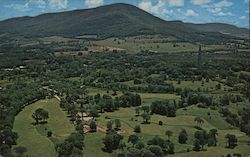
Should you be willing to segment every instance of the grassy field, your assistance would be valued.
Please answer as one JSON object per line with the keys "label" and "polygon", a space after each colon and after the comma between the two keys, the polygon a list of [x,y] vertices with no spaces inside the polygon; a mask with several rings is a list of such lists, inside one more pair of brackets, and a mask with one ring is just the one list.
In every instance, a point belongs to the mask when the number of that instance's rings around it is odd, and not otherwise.
{"label": "grassy field", "polygon": [[[101,40],[93,42],[94,45],[103,46],[107,46],[119,48],[127,50],[127,52],[132,53],[136,53],[141,51],[139,50],[148,50],[160,52],[183,52],[194,51],[198,51],[198,45],[195,45],[191,43],[185,42],[174,42],[173,44],[174,39],[165,37],[154,36],[152,37],[141,37],[131,37],[123,39],[109,38],[110,39]],[[203,49],[207,50],[211,50],[222,49],[226,47],[223,45],[207,45],[203,47]],[[176,46],[173,45],[175,44]]]}
{"label": "grassy field", "polygon": [[[74,131],[74,127],[67,118],[67,114],[59,108],[59,102],[55,99],[47,99],[45,100],[41,100],[32,104],[28,106],[16,116],[13,130],[18,132],[19,137],[17,141],[17,146],[23,146],[27,148],[27,155],[37,157],[54,157],[56,152],[54,148],[55,146],[54,144],[62,141]],[[47,124],[40,124],[36,126],[32,124],[34,121],[32,117],[33,112],[39,108],[43,108],[49,112],[49,118]],[[52,138],[47,138],[47,131],[50,130],[54,133]]]}
{"label": "grassy field", "polygon": [[[249,146],[248,144],[249,138],[237,129],[226,122],[217,111],[209,109],[198,108],[198,107],[194,105],[186,108],[186,110],[181,109],[177,110],[177,117],[169,117],[158,115],[151,115],[150,124],[142,124],[143,120],[141,117],[137,117],[135,111],[135,107],[127,108],[121,108],[117,111],[113,112],[108,112],[100,114],[100,117],[96,118],[98,127],[106,129],[106,123],[111,120],[120,119],[122,125],[120,133],[124,136],[123,141],[127,143],[127,145],[132,145],[127,142],[128,136],[134,134],[133,129],[137,124],[141,126],[142,133],[138,134],[141,139],[146,142],[157,135],[167,140],[165,133],[166,130],[170,130],[174,133],[170,140],[175,144],[175,154],[169,156],[178,157],[198,157],[202,156],[213,157],[216,153],[216,156],[226,155],[230,153],[239,153],[246,156],[250,154]],[[70,133],[74,132],[74,127],[69,121],[65,112],[60,109],[57,99],[45,99],[37,102],[25,108],[21,113],[17,115],[14,125],[14,131],[19,132],[18,146],[25,146],[28,150],[27,154],[31,156],[44,156],[51,157],[55,156],[54,144],[60,142],[66,138]],[[206,151],[196,152],[191,151],[187,153],[187,149],[192,150],[192,146],[194,137],[196,123],[193,119],[197,116],[200,116],[204,121],[202,128],[208,131],[214,128],[218,130],[218,147],[205,147]],[[103,144],[101,140],[105,137],[105,133],[99,130],[95,133],[86,133],[84,143],[85,144],[84,157],[91,157],[95,156],[102,157],[109,157],[110,155],[102,151]],[[156,100],[168,100],[179,99],[179,97],[173,94],[164,94],[138,93],[141,95],[143,104],[147,105]],[[49,111],[49,116],[48,123],[43,125],[33,126],[31,123],[35,121],[31,118],[32,113],[38,108],[43,108]],[[238,146],[233,149],[225,149],[226,143],[225,135],[229,133],[234,134],[238,137]],[[188,139],[187,144],[178,144],[178,135],[181,129],[185,129],[188,134]],[[98,93],[102,94],[107,94],[106,90],[103,90],[95,88],[88,88],[88,95],[94,95]],[[46,138],[47,130],[52,130],[53,134],[53,138]],[[162,126],[158,125],[159,120],[163,122]],[[118,92],[118,96],[123,93]]]}
{"label": "grassy field", "polygon": [[[137,93],[141,96],[142,100],[142,104],[150,104],[154,101],[161,100],[179,100],[180,98],[181,97],[174,94],[162,93]],[[108,94],[107,91],[103,89],[93,88],[88,88],[88,95],[93,96],[97,94],[98,93],[102,95],[107,94],[112,96],[112,97],[121,96],[123,92],[117,91],[117,95],[115,96],[110,95],[114,92],[110,90]]]}
{"label": "grassy field", "polygon": [[[112,120],[119,118],[122,124],[121,130],[121,134],[125,137],[123,141],[127,142],[127,137],[133,133],[133,127],[137,125],[141,126],[142,133],[139,135],[143,141],[147,141],[157,135],[163,138],[168,139],[165,135],[165,130],[170,130],[174,132],[173,138],[171,136],[171,141],[175,143],[175,150],[176,154],[170,156],[178,157],[181,156],[195,157],[202,156],[212,157],[216,154],[217,156],[226,155],[229,153],[239,153],[243,155],[249,155],[250,153],[249,147],[248,143],[249,139],[245,134],[236,129],[232,127],[221,118],[218,115],[218,113],[210,111],[212,119],[210,119],[205,115],[209,111],[206,109],[199,109],[194,106],[184,114],[182,110],[177,112],[177,117],[168,117],[157,115],[152,115],[150,120],[151,124],[142,124],[142,118],[135,116],[135,108],[122,108],[115,112],[102,114],[97,120],[97,124],[102,127],[106,126],[107,121]],[[188,149],[192,150],[193,136],[196,129],[193,127],[197,124],[193,121],[196,116],[201,116],[204,121],[202,128],[208,131],[214,128],[218,129],[218,147],[206,147],[207,151],[196,152],[192,152],[186,153],[187,148]],[[238,146],[234,149],[229,149],[225,148],[226,144],[225,135],[228,133],[235,134],[238,139]],[[187,130],[189,137],[187,144],[178,144],[178,132],[183,128]],[[93,136],[93,142],[102,141],[102,136],[98,133],[94,133],[99,136]],[[99,148],[94,152],[97,154],[101,154],[102,151],[100,146],[103,145],[96,144]],[[158,125],[159,120],[163,121],[163,126]],[[105,117],[109,117],[111,119],[105,119]],[[107,154],[103,153],[103,156],[107,156]]]}

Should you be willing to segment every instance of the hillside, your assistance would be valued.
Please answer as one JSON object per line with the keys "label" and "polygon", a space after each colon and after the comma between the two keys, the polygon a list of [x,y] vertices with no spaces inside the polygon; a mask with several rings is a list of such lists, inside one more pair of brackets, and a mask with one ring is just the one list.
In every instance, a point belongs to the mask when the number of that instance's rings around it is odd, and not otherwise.
{"label": "hillside", "polygon": [[231,35],[236,37],[245,38],[249,38],[249,30],[245,28],[239,28],[233,25],[226,24],[222,23],[215,23],[199,24],[192,24],[190,23],[186,25],[188,25],[192,28],[202,31],[211,32],[219,32],[223,34],[226,34]]}
{"label": "hillside", "polygon": [[[146,34],[161,34],[175,37],[181,40],[196,41],[221,41],[232,38],[230,33],[227,35],[217,32],[211,31],[207,29],[203,30],[204,28],[210,27],[210,25],[192,25],[176,21],[165,21],[146,12],[132,5],[118,3],[91,9],[76,10],[72,11],[56,13],[50,13],[44,14],[34,17],[22,17],[5,20],[0,22],[0,33],[7,33],[24,36],[33,37],[40,37],[56,35],[60,36],[71,37],[86,35],[96,35],[100,38],[117,37]],[[233,32],[237,32],[238,28],[234,28]]]}

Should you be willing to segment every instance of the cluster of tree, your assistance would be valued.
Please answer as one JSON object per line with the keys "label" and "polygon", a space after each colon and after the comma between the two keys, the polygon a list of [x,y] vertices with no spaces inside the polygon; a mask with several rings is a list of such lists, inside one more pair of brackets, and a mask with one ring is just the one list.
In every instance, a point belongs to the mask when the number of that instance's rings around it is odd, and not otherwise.
{"label": "cluster of tree", "polygon": [[94,106],[90,109],[90,115],[94,116],[94,117],[98,116],[98,111],[102,113],[102,112],[106,111],[107,112],[111,112],[119,109],[119,107],[123,107],[140,106],[141,104],[141,98],[139,94],[125,93],[119,97],[115,97],[114,100],[110,95],[104,94],[102,97],[100,94],[96,94],[94,97],[90,97],[88,98],[88,102]]}
{"label": "cluster of tree", "polygon": [[[143,119],[143,123],[145,124],[149,124],[149,121],[151,117],[150,112],[150,107],[148,106],[140,106],[142,107],[138,107],[135,109],[136,115],[137,116],[141,116]],[[141,112],[142,110],[142,114]]]}
{"label": "cluster of tree", "polygon": [[228,108],[222,107],[219,111],[219,113],[221,113],[225,120],[230,124],[234,126],[238,127],[240,122],[239,123],[239,118],[237,114],[232,113]]}
{"label": "cluster of tree", "polygon": [[175,117],[176,115],[176,110],[177,108],[175,104],[168,101],[154,101],[156,102],[152,102],[151,107],[150,105],[151,111],[154,115],[155,114],[165,115],[169,117]]}
{"label": "cluster of tree", "polygon": [[[210,147],[213,146],[213,147],[217,146],[217,137],[218,133],[217,129],[211,129],[208,134],[205,130],[197,130],[194,135],[195,138],[193,142],[193,150],[196,151],[204,150],[204,146],[206,145]],[[237,140],[236,136],[231,134],[228,134],[224,137],[226,138],[228,143],[227,147],[230,148],[234,148],[237,144]]]}
{"label": "cluster of tree", "polygon": [[230,104],[230,102],[235,103],[244,101],[243,100],[243,98],[239,95],[227,94],[225,94],[220,97],[220,101],[221,105],[226,106]]}
{"label": "cluster of tree", "polygon": [[12,131],[13,121],[14,123],[14,118],[25,106],[30,104],[37,100],[45,98],[47,94],[44,90],[42,90],[40,85],[36,83],[31,82],[29,83],[23,83],[18,81],[12,84],[6,86],[6,88],[0,90],[0,143],[0,154],[4,156],[10,156],[11,152],[10,150],[11,150],[12,145],[16,143],[17,135],[17,133],[13,132]]}
{"label": "cluster of tree", "polygon": [[146,157],[144,156],[151,157],[162,157],[168,154],[174,154],[175,147],[173,143],[171,141],[162,139],[158,136],[156,136],[150,140],[146,143],[143,142],[140,138],[140,137],[135,134],[131,135],[130,135],[128,139],[128,143],[132,143],[132,146],[126,146],[126,144],[124,142],[120,141],[120,143],[118,147],[119,151],[116,154],[117,157],[123,156],[124,157]]}
{"label": "cluster of tree", "polygon": [[212,97],[207,97],[202,95],[194,94],[189,94],[187,97],[187,104],[190,105],[201,103],[206,104],[206,106],[211,106],[213,102],[212,99],[213,101]]}
{"label": "cluster of tree", "polygon": [[41,108],[39,108],[32,114],[32,118],[35,120],[35,124],[39,124],[39,121],[43,120],[44,121],[49,118],[49,114],[48,111],[45,110]]}
{"label": "cluster of tree", "polygon": [[250,107],[246,108],[243,108],[242,111],[239,112],[240,118],[241,119],[240,124],[240,130],[244,132],[250,137]]}
{"label": "cluster of tree", "polygon": [[81,156],[83,154],[84,142],[84,138],[83,134],[79,133],[72,133],[63,143],[57,144],[55,148],[57,153],[57,156],[60,157],[64,157],[77,156]]}
{"label": "cluster of tree", "polygon": [[136,106],[140,106],[142,102],[141,98],[139,94],[125,93],[125,94],[119,97],[119,102],[121,107],[127,107]]}
{"label": "cluster of tree", "polygon": [[103,150],[109,153],[112,153],[114,149],[115,150],[118,149],[121,141],[123,138],[122,136],[118,134],[115,130],[109,129],[111,130],[108,130],[106,135],[104,139],[103,140],[104,146]]}

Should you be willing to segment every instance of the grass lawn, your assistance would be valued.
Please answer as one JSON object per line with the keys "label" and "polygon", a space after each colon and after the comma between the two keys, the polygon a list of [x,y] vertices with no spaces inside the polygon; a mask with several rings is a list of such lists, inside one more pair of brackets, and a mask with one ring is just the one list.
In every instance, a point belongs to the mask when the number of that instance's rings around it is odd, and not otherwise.
{"label": "grass lawn", "polygon": [[90,133],[85,135],[84,145],[85,145],[84,155],[82,156],[87,157],[109,157],[109,154],[102,151],[102,149],[101,149],[103,146],[102,140],[105,136],[105,134],[100,132],[95,132],[97,133]]}
{"label": "grass lawn", "polygon": [[[173,42],[164,42],[167,41],[171,41],[175,40],[170,38],[164,37],[160,37],[156,36],[152,38],[148,39],[147,37],[142,37],[142,36],[138,38],[135,37],[125,38],[125,40],[120,40],[113,38],[106,39],[104,40],[94,41],[93,44],[101,46],[106,46],[120,48],[127,50],[127,52],[132,53],[136,53],[140,52],[141,48],[143,50],[148,50],[160,52],[181,52],[198,51],[198,45],[186,42],[176,42],[177,46],[173,46]],[[205,50],[211,50],[222,49],[226,47],[223,45],[207,45],[202,48]]]}
{"label": "grass lawn", "polygon": [[[195,106],[191,106],[186,112],[178,110],[176,117],[169,117],[157,115],[152,115],[150,120],[151,124],[142,124],[142,117],[135,117],[135,108],[121,108],[117,111],[108,113],[103,113],[97,120],[97,125],[105,128],[107,121],[111,120],[114,121],[114,119],[119,118],[122,125],[121,130],[124,137],[124,141],[127,142],[127,137],[133,133],[133,127],[140,124],[142,132],[139,135],[141,139],[146,142],[150,139],[157,135],[167,140],[165,133],[166,130],[170,130],[175,134],[171,137],[171,141],[175,143],[175,150],[176,154],[170,156],[176,157],[183,156],[193,157],[204,156],[210,157],[211,156],[218,156],[236,153],[244,155],[250,154],[249,146],[248,144],[249,138],[243,133],[226,122],[219,116],[218,112],[212,110],[206,109],[200,109]],[[196,152],[192,152],[186,153],[187,149],[192,150],[193,137],[196,130],[194,127],[196,124],[193,119],[197,116],[201,116],[204,121],[202,128],[208,131],[213,128],[216,128],[218,131],[218,136],[217,138],[219,142],[217,147],[206,147],[207,151]],[[88,143],[87,141],[92,139],[92,143],[90,143],[91,147],[95,142],[96,148],[96,154],[100,154],[99,150],[102,150],[98,147],[104,146],[97,141],[102,141],[103,136],[101,136],[99,132],[92,136],[89,133],[86,137],[86,147],[88,147]],[[238,139],[238,146],[234,149],[229,149],[225,148],[226,144],[226,139],[224,138],[227,133],[235,134]],[[187,144],[178,144],[178,137],[179,131],[183,128],[187,130],[188,136],[188,140]],[[212,119],[208,119],[207,112],[210,112]],[[162,126],[158,125],[159,120],[163,122]],[[100,156],[107,156],[107,153],[104,153]],[[109,117],[111,119],[105,119],[105,117]],[[133,118],[133,120],[130,119]]]}
{"label": "grass lawn", "polygon": [[[234,128],[233,126],[228,123],[222,118],[218,112],[218,111],[205,108],[198,108],[198,107],[194,105],[186,108],[186,110],[182,109],[177,110],[177,116],[182,115],[198,116],[201,117],[207,121],[213,126],[216,128],[221,129],[227,129]],[[210,115],[207,114],[210,113]]]}
{"label": "grass lawn", "polygon": [[[61,142],[74,131],[74,126],[70,122],[65,112],[61,110],[59,106],[59,102],[55,99],[47,99],[45,100],[41,100],[32,104],[28,106],[16,116],[13,130],[18,133],[19,137],[17,141],[17,146],[23,146],[27,148],[27,155],[37,157],[54,157],[56,153],[54,147],[55,147],[54,143]],[[32,124],[34,121],[32,117],[33,112],[39,108],[43,108],[49,112],[49,118],[47,124],[40,124],[36,126]],[[47,138],[47,131],[50,130],[54,133],[52,138]]]}

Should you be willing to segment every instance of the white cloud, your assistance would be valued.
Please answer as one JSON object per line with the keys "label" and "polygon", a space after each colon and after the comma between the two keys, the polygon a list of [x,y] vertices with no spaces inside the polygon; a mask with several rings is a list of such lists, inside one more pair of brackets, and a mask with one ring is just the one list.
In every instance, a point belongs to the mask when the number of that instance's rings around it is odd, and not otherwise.
{"label": "white cloud", "polygon": [[192,2],[191,0],[192,4],[197,5],[202,5],[207,4],[211,2],[211,0],[192,0]]}
{"label": "white cloud", "polygon": [[17,11],[24,12],[32,10],[29,8],[29,4],[27,3],[25,4],[15,4],[5,5],[6,8],[11,8]]}
{"label": "white cloud", "polygon": [[217,13],[221,11],[221,8],[208,8],[207,10],[212,13]]}
{"label": "white cloud", "polygon": [[158,0],[157,4],[153,5],[151,1],[146,1],[144,0],[142,1],[138,4],[139,8],[140,8],[146,11],[150,12],[154,14],[159,14],[170,13],[164,8],[165,4],[163,0]]}
{"label": "white cloud", "polygon": [[248,18],[246,16],[242,16],[241,15],[240,19],[244,20]]}
{"label": "white cloud", "polygon": [[63,9],[67,8],[68,2],[68,0],[48,0],[48,3],[51,8]]}
{"label": "white cloud", "polygon": [[229,0],[224,0],[222,1],[221,1],[217,3],[214,4],[214,7],[219,8],[229,7],[233,5],[233,3],[228,1]]}
{"label": "white cloud", "polygon": [[29,4],[40,5],[45,5],[47,3],[43,0],[29,0],[28,4],[29,2]]}
{"label": "white cloud", "polygon": [[[179,7],[184,6],[185,1],[184,0],[164,0],[166,1],[167,1],[170,7]],[[161,0],[163,1],[165,1],[163,0]]]}
{"label": "white cloud", "polygon": [[45,8],[46,2],[43,0],[29,0],[28,5],[34,5],[40,8]]}
{"label": "white cloud", "polygon": [[105,2],[102,0],[85,0],[85,5],[89,8],[91,8],[99,6],[103,4]]}
{"label": "white cloud", "polygon": [[197,13],[191,9],[187,9],[189,10],[186,10],[186,16],[198,16],[198,13]]}
{"label": "white cloud", "polygon": [[227,8],[232,6],[234,4],[228,0],[223,0],[217,3],[211,4],[213,5],[208,5],[207,7],[207,11],[211,12],[212,13],[216,16],[234,16],[234,14],[230,12],[225,12],[225,11]]}
{"label": "white cloud", "polygon": [[215,15],[222,16],[232,16],[234,15],[230,12],[223,13],[225,12],[220,12],[217,14]]}
{"label": "white cloud", "polygon": [[151,1],[141,1],[138,6],[140,6],[138,7],[146,11],[150,12],[152,7],[152,5]]}
{"label": "white cloud", "polygon": [[33,6],[43,9],[46,7],[46,3],[45,0],[30,0],[24,4],[15,4],[5,5],[6,8],[11,8],[18,11],[22,12],[26,12],[32,10],[32,7],[29,6]]}

